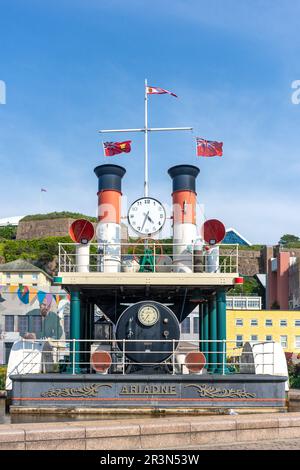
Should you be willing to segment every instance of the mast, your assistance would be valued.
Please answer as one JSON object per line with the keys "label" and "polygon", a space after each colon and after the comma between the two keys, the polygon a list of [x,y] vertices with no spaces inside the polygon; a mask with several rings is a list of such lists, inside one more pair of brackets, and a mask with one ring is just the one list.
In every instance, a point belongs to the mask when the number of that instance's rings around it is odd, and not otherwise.
{"label": "mast", "polygon": [[143,132],[145,137],[144,148],[144,197],[149,197],[149,177],[148,168],[149,164],[148,153],[148,132],[175,131],[190,131],[194,128],[190,127],[151,128],[148,127],[148,95],[147,91],[148,85],[147,79],[145,79],[144,102],[144,128],[116,129],[107,129],[97,131],[101,133],[138,132]]}

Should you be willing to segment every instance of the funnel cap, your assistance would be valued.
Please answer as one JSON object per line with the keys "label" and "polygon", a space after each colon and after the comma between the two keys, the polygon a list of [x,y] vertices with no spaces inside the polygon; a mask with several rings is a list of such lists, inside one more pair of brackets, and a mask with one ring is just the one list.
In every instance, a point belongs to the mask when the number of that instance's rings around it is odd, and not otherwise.
{"label": "funnel cap", "polygon": [[181,190],[188,190],[196,192],[196,178],[201,170],[197,167],[192,165],[183,164],[185,165],[177,165],[169,169],[168,172],[173,181],[173,192]]}
{"label": "funnel cap", "polygon": [[121,181],[126,172],[125,168],[117,165],[110,164],[106,164],[98,166],[93,170],[98,178],[98,191],[107,190],[115,190],[121,192]]}

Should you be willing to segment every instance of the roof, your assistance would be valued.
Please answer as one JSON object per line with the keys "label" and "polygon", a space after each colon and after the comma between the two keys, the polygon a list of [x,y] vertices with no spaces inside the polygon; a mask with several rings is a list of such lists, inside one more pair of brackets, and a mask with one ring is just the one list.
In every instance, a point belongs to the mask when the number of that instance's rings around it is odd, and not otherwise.
{"label": "roof", "polygon": [[51,276],[41,269],[25,260],[21,259],[17,259],[17,260],[3,264],[0,264],[0,271],[5,272],[37,272],[42,273],[50,279],[52,279]]}
{"label": "roof", "polygon": [[233,228],[229,228],[226,230],[226,234],[224,239],[222,243],[231,244],[238,244],[244,246],[250,246],[253,244],[250,242],[237,231],[237,230]]}
{"label": "roof", "polygon": [[266,287],[267,275],[265,274],[256,274],[255,276],[260,283],[265,289]]}
{"label": "roof", "polygon": [[11,217],[1,218],[0,221],[0,227],[4,227],[8,225],[18,226],[19,222],[24,216],[13,216]]}

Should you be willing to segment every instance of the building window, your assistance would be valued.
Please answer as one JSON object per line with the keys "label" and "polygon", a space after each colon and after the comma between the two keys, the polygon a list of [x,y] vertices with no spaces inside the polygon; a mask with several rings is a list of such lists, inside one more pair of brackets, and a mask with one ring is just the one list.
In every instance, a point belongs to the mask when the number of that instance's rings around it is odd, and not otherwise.
{"label": "building window", "polygon": [[14,316],[12,315],[5,315],[5,331],[8,332],[13,332],[14,330]]}
{"label": "building window", "polygon": [[42,335],[42,317],[39,315],[31,315],[29,316],[30,326],[30,332],[31,332],[35,333],[37,338],[40,338]]}
{"label": "building window", "polygon": [[236,326],[243,326],[243,319],[236,319]]}
{"label": "building window", "polygon": [[181,332],[184,334],[189,334],[190,332],[190,318],[184,318],[186,319],[182,322],[181,327]]}
{"label": "building window", "polygon": [[194,334],[199,334],[199,317],[194,317],[193,320],[193,330]]}
{"label": "building window", "polygon": [[295,320],[295,326],[298,327],[300,326],[300,320]]}
{"label": "building window", "polygon": [[32,283],[33,288],[34,287],[37,287],[38,284],[36,283]]}
{"label": "building window", "polygon": [[300,348],[300,336],[295,336],[295,346],[296,348]]}
{"label": "building window", "polygon": [[272,335],[266,335],[266,341],[272,341]]}
{"label": "building window", "polygon": [[283,348],[287,348],[287,337],[285,334],[284,336],[280,336],[280,343],[282,347]]}
{"label": "building window", "polygon": [[19,273],[19,279],[23,279],[23,274],[21,273]]}
{"label": "building window", "polygon": [[249,299],[248,302],[248,309],[260,309],[261,307],[260,299]]}
{"label": "building window", "polygon": [[272,319],[266,319],[265,322],[265,326],[273,326],[273,322]]}
{"label": "building window", "polygon": [[10,273],[6,273],[6,280],[10,280],[11,278],[11,274]]}
{"label": "building window", "polygon": [[237,348],[241,348],[243,345],[243,335],[236,335],[236,346]]}
{"label": "building window", "polygon": [[256,319],[251,319],[250,323],[252,327],[253,326],[258,326],[258,320]]}
{"label": "building window", "polygon": [[235,300],[234,304],[236,309],[247,309],[247,300],[235,299]]}
{"label": "building window", "polygon": [[28,332],[28,316],[25,315],[21,316],[22,315],[18,316],[18,330],[20,335],[23,336]]}
{"label": "building window", "polygon": [[287,320],[280,320],[280,327],[287,327]]}
{"label": "building window", "polygon": [[38,280],[38,274],[32,274],[32,280]]}
{"label": "building window", "polygon": [[258,341],[258,335],[251,335],[251,341]]}

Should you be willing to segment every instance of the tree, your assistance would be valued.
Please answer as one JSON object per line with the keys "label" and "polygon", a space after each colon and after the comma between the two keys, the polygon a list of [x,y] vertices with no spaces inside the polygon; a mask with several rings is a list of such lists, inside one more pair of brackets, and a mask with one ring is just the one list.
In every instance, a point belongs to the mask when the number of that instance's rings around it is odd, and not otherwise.
{"label": "tree", "polygon": [[16,237],[16,235],[17,227],[10,225],[6,225],[8,226],[0,227],[0,238],[11,240],[15,239]]}
{"label": "tree", "polygon": [[291,243],[300,242],[300,241],[299,237],[291,234],[286,234],[282,236],[279,241],[279,244],[284,245]]}

